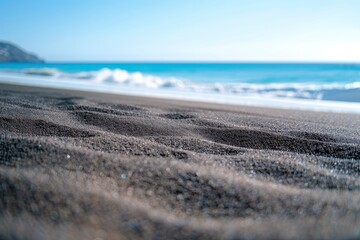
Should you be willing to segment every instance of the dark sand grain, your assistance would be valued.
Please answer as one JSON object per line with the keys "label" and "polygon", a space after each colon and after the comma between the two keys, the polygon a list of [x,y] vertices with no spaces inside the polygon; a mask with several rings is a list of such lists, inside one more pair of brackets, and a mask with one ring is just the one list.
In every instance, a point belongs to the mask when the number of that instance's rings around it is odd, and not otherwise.
{"label": "dark sand grain", "polygon": [[360,115],[311,112],[187,102],[168,100],[7,85],[0,84],[0,239],[313,239],[360,239]]}

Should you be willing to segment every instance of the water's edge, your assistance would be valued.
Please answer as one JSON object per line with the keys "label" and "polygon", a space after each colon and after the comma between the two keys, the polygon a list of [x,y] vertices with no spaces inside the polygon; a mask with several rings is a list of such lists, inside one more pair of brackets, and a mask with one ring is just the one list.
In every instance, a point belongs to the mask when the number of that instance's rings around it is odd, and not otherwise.
{"label": "water's edge", "polygon": [[203,93],[193,94],[186,92],[182,92],[167,90],[148,91],[148,89],[126,87],[122,88],[114,88],[110,85],[105,85],[101,86],[89,84],[67,84],[55,82],[29,82],[18,79],[0,79],[0,83],[25,86],[44,87],[49,88],[69,90],[74,90],[124,95],[131,96],[148,97],[186,101],[191,101],[209,103],[214,103],[234,105],[239,105],[259,107],[264,107],[284,109],[303,110],[326,112],[360,114],[360,103],[319,100],[298,99],[266,97],[260,96],[252,96],[224,95],[220,93]]}
{"label": "water's edge", "polygon": [[297,109],[334,112],[360,113],[360,65],[356,64],[175,64],[165,63],[161,64],[141,63],[102,63],[22,64],[0,64],[0,82],[32,86],[50,87],[62,89],[71,89],[130,95],[155,97],[194,101],[213,102],[228,104]]}

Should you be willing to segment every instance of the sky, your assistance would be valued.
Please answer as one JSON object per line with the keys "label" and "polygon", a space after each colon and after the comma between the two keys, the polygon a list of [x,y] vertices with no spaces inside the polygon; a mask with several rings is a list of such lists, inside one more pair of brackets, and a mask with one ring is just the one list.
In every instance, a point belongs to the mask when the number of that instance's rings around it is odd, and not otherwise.
{"label": "sky", "polygon": [[311,62],[360,62],[360,0],[184,0],[21,0],[0,0],[0,39],[15,43],[49,61],[274,61]]}

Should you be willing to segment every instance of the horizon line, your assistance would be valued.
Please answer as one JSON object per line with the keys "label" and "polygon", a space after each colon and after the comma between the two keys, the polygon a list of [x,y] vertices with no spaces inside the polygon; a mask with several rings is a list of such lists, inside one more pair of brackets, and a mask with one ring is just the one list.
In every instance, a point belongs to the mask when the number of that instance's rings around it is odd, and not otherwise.
{"label": "horizon line", "polygon": [[[45,61],[37,64],[50,64],[75,63],[73,64],[80,63],[86,63],[90,64],[103,63],[115,64],[116,63],[128,63],[139,64],[143,63],[148,64],[360,64],[360,60],[356,61],[308,61],[304,60],[294,61],[295,60],[290,61],[280,60],[282,61],[272,60],[263,61],[261,60],[257,61],[253,60],[225,60],[221,61],[215,60],[198,60],[200,61],[188,60],[131,60],[127,61],[123,60],[105,60],[101,61],[91,60],[74,60],[66,61],[68,60],[52,61]],[[23,64],[35,64],[30,62],[0,62],[0,64],[14,64],[18,63]]]}

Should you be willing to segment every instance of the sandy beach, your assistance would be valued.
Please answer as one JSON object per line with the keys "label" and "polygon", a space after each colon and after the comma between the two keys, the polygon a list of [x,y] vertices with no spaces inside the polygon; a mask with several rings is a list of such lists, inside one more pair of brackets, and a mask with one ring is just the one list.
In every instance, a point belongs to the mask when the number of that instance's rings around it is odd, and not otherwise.
{"label": "sandy beach", "polygon": [[0,239],[7,239],[355,239],[360,237],[360,115],[288,110],[190,102],[161,99],[0,84]]}

